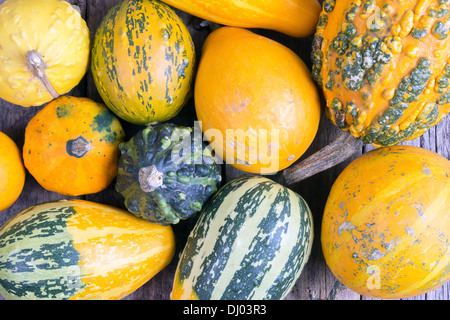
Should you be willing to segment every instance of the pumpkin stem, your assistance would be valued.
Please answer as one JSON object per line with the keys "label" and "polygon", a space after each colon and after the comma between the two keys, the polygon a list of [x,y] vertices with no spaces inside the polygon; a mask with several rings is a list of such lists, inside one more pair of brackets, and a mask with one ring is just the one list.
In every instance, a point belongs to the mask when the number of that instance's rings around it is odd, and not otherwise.
{"label": "pumpkin stem", "polygon": [[343,131],[335,141],[299,163],[283,171],[283,177],[288,185],[291,185],[332,167],[344,161],[354,155],[362,149],[363,143],[360,139],[354,138],[348,131]]}
{"label": "pumpkin stem", "polygon": [[49,93],[54,99],[60,96],[59,95],[50,82],[45,71],[47,65],[44,61],[42,56],[37,50],[31,50],[26,53],[26,58],[29,65],[29,69],[33,71],[35,76],[39,78]]}
{"label": "pumpkin stem", "polygon": [[139,180],[140,188],[145,192],[151,192],[155,190],[159,187],[163,185],[163,173],[159,172],[155,165],[151,165],[151,166],[141,168],[139,171]]}

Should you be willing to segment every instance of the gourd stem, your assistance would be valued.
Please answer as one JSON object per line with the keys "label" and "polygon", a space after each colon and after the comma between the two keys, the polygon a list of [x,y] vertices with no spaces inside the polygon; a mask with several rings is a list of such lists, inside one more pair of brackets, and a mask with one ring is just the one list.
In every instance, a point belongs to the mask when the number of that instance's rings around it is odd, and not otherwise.
{"label": "gourd stem", "polygon": [[38,51],[34,50],[31,50],[26,53],[26,58],[29,65],[29,69],[33,71],[35,76],[39,78],[49,93],[54,99],[60,96],[59,95],[50,82],[45,71],[47,66],[43,59],[42,55]]}
{"label": "gourd stem", "polygon": [[142,167],[139,171],[139,180],[140,188],[145,192],[152,192],[163,185],[163,173],[159,172],[155,165],[153,165],[146,167]]}
{"label": "gourd stem", "polygon": [[70,152],[69,154],[79,158],[83,157],[89,150],[93,149],[93,147],[89,144],[87,140],[80,136],[77,139],[69,141],[70,143]]}
{"label": "gourd stem", "polygon": [[295,165],[284,170],[282,174],[287,185],[291,185],[332,167],[344,161],[354,155],[362,149],[363,145],[362,141],[353,137],[349,132],[343,131],[335,141],[304,160]]}

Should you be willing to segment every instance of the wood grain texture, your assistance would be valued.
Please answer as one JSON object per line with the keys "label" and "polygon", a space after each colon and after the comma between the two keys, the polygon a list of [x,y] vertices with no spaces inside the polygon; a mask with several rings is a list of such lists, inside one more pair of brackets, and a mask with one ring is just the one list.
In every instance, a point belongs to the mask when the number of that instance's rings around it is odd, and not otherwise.
{"label": "wood grain texture", "polygon": [[[322,214],[328,194],[335,179],[348,164],[359,155],[374,148],[366,145],[353,157],[338,165],[289,187],[304,198],[312,210],[315,228],[312,254],[302,274],[291,293],[286,299],[293,300],[326,299],[336,280],[326,265],[322,254],[320,242],[320,230]],[[177,262],[188,235],[195,223],[195,217],[173,226],[176,237],[177,249],[175,257],[170,265],[139,289],[125,298],[125,300],[169,300]],[[21,149],[24,142],[24,133],[27,122],[44,106],[27,108],[16,106],[0,99],[0,130],[10,136]],[[0,213],[0,226],[4,224],[9,218],[32,205],[49,201],[70,198],[43,189],[28,172],[25,185],[21,195],[14,205]],[[404,143],[421,147],[438,153],[450,160],[450,116],[446,119],[417,139]],[[70,0],[69,2],[80,7],[82,16],[87,22],[92,39],[99,24],[104,15],[119,0]],[[264,30],[252,30],[286,45],[298,54],[309,67],[311,67],[310,57],[312,38],[294,39],[276,32]],[[202,23],[201,19],[189,15],[178,10],[175,10],[185,22],[193,38],[196,48],[197,57],[200,57],[202,44],[214,26]],[[318,133],[311,146],[300,160],[304,159],[336,139],[340,132],[323,114]],[[114,181],[108,188],[100,193],[78,197],[83,199],[124,208],[123,199],[114,189]],[[89,71],[80,84],[68,94],[75,96],[86,97],[101,103],[101,99],[95,87],[92,76]],[[177,124],[192,126],[195,119],[194,101],[191,99],[179,115],[170,121]],[[412,298],[409,300],[450,300],[450,284],[448,283],[429,293]],[[336,296],[336,300],[358,300],[367,299],[346,288]],[[222,170],[224,183],[242,174],[242,172],[224,164]],[[142,127],[122,122],[128,139]],[[282,183],[282,177],[280,173],[267,177]]]}

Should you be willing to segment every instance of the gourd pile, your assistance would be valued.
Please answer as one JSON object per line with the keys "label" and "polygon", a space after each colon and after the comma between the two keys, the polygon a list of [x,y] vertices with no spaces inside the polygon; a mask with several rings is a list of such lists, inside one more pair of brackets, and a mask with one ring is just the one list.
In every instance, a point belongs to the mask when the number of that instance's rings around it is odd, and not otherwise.
{"label": "gourd pile", "polygon": [[[43,106],[26,127],[23,151],[7,136],[0,132],[0,211],[9,208],[21,195],[27,170],[43,188],[69,197],[98,193],[115,182],[115,189],[123,198],[126,210],[78,199],[39,203],[13,216],[0,230],[0,295],[7,299],[121,299],[140,287],[174,260],[176,239],[172,226],[186,219],[197,219],[178,261],[171,294],[171,299],[283,299],[291,292],[311,253],[314,226],[310,207],[300,195],[262,175],[276,173],[291,167],[308,150],[318,131],[321,112],[320,93],[324,93],[326,115],[337,126],[355,138],[378,147],[354,160],[337,178],[328,196],[321,227],[322,250],[328,267],[342,284],[363,296],[386,299],[410,297],[434,290],[449,280],[450,200],[450,161],[431,151],[398,143],[418,137],[445,117],[450,110],[450,3],[446,0],[391,1],[387,0],[296,1],[255,1],[244,7],[241,1],[167,0],[121,0],[104,15],[91,44],[88,27],[77,10],[62,0],[7,0],[0,5],[0,98],[21,107]],[[250,28],[271,29],[295,38],[314,36],[312,51],[312,70],[291,50],[277,42],[253,32]],[[201,57],[197,57],[190,33],[171,6],[219,25],[203,44]],[[67,95],[90,70],[102,102]],[[201,125],[201,136],[194,126],[179,126],[170,122],[193,97],[196,115]],[[223,185],[220,168],[223,162],[247,173]],[[251,133],[236,144],[226,139],[231,130]],[[126,136],[124,122],[141,128],[131,137]],[[276,131],[277,144],[267,136]]]}

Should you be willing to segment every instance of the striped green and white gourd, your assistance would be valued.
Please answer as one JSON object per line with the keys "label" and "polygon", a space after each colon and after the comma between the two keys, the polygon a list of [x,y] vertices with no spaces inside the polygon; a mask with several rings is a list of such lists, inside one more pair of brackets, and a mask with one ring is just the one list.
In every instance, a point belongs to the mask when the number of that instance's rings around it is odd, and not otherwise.
{"label": "striped green and white gourd", "polygon": [[83,300],[90,299],[113,300],[120,299],[137,289],[170,263],[175,251],[175,238],[170,226],[166,227],[148,222],[120,209],[87,201],[75,199],[44,203],[28,208],[10,219],[0,230],[0,294],[4,299],[25,300]]}
{"label": "striped green and white gourd", "polygon": [[291,190],[269,179],[259,176],[242,176],[227,183],[209,201],[189,237],[178,264],[171,296],[172,300],[282,300],[291,291],[310,255],[313,238],[313,222],[311,212],[303,198]]}

